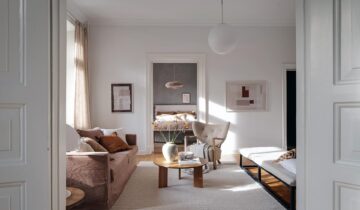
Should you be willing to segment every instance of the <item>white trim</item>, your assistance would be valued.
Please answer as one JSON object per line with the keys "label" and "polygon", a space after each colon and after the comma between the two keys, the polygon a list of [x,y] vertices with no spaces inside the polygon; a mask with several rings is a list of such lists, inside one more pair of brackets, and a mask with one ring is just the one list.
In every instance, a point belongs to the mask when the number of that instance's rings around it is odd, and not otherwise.
{"label": "white trim", "polygon": [[51,66],[50,64],[51,71],[50,84],[52,88],[50,97],[51,103],[51,114],[50,118],[51,122],[51,195],[51,202],[52,210],[61,210],[65,209],[66,201],[65,195],[66,183],[66,165],[65,154],[66,150],[65,145],[66,132],[65,125],[65,107],[66,98],[65,100],[66,88],[66,72],[63,70],[66,69],[66,5],[65,1],[57,0],[52,0],[50,10],[51,20],[50,24],[51,30]]}
{"label": "white trim", "polygon": [[[87,22],[91,25],[103,26],[101,25],[110,26],[213,26],[219,23],[219,21],[214,19],[215,20],[191,20],[185,19],[181,20],[169,19],[150,19],[152,20],[146,19],[137,18],[129,19],[117,18],[99,19],[89,18]],[[244,20],[239,20],[233,19],[235,20],[227,20],[226,22],[231,25],[239,27],[295,27],[295,21],[287,20],[258,20],[254,19]]]}
{"label": "white trim", "polygon": [[282,114],[283,124],[282,128],[283,132],[282,143],[282,147],[283,149],[287,149],[287,108],[286,101],[287,103],[287,92],[286,85],[287,81],[286,74],[287,71],[296,71],[296,65],[294,64],[283,64],[282,67]]}
{"label": "white trim", "polygon": [[197,86],[198,96],[197,107],[198,117],[199,121],[206,122],[208,121],[207,117],[208,117],[207,91],[206,86],[206,67],[205,69],[206,61],[206,54],[197,54],[185,53],[181,54],[175,53],[147,53],[147,65],[146,80],[147,82],[146,87],[147,91],[146,96],[147,100],[146,109],[146,131],[147,139],[145,147],[148,154],[152,153],[154,149],[154,145],[151,125],[153,116],[153,63],[197,63],[197,79],[198,77]]}
{"label": "white trim", "polygon": [[306,79],[305,68],[307,68],[307,63],[309,54],[307,45],[306,41],[308,40],[309,25],[306,14],[310,10],[307,7],[308,0],[297,0],[296,3],[296,59],[297,81],[297,149],[297,172],[296,205],[297,210],[307,210],[306,185],[306,173],[307,175],[306,166],[306,144],[307,134],[306,123],[307,117],[305,116],[309,95],[306,95],[309,87],[306,83],[308,80]]}

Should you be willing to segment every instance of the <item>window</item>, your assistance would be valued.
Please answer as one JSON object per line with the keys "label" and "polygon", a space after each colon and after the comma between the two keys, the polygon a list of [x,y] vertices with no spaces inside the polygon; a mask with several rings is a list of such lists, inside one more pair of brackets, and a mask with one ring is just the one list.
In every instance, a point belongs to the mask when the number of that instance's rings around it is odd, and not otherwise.
{"label": "window", "polygon": [[75,26],[72,22],[68,20],[67,23],[67,53],[66,80],[66,123],[71,126],[73,127],[74,125],[74,117],[75,95],[75,67],[76,69],[75,62]]}

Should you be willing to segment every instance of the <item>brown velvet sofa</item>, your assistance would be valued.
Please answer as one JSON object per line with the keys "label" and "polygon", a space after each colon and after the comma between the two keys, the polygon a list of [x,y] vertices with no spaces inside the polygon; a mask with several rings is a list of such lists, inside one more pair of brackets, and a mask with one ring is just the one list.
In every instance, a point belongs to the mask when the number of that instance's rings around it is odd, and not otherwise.
{"label": "brown velvet sofa", "polygon": [[85,193],[85,198],[81,205],[80,205],[72,209],[83,210],[106,210],[111,208],[122,192],[129,178],[135,169],[137,164],[136,159],[138,148],[136,144],[136,136],[132,135],[126,135],[126,141],[131,146],[130,150],[115,153],[99,152],[67,152],[67,186],[81,188]]}

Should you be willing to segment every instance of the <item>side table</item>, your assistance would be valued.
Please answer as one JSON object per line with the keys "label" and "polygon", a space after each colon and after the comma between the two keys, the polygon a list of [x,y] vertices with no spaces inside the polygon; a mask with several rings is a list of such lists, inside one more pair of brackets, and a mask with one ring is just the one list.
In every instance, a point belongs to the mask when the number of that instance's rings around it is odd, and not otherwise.
{"label": "side table", "polygon": [[70,187],[65,188],[71,192],[71,195],[67,198],[66,199],[66,209],[69,210],[76,206],[81,204],[85,197],[85,192],[82,190],[78,188]]}

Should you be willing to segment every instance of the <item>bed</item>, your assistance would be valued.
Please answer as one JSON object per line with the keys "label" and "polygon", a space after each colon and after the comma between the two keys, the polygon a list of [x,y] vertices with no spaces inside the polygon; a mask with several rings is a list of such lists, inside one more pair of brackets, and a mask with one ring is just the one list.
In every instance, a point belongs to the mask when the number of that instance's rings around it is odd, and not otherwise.
{"label": "bed", "polygon": [[164,143],[165,140],[161,132],[166,135],[169,132],[181,132],[174,143],[180,144],[184,144],[184,135],[193,135],[191,124],[192,122],[197,120],[196,111],[198,106],[194,105],[154,105],[154,117],[152,125],[154,134],[154,143]]}

